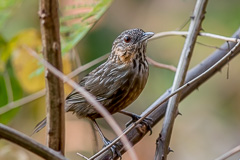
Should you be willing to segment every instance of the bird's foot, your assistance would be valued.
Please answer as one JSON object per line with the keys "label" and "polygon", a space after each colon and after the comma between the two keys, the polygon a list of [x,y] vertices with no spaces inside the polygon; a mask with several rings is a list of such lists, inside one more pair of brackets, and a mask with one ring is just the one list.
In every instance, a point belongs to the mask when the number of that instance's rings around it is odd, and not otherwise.
{"label": "bird's foot", "polygon": [[[150,118],[147,117],[143,119],[140,123],[141,123],[147,126],[147,128],[150,132],[150,136],[152,133],[152,129],[150,124],[154,121]],[[131,124],[137,121],[141,118],[141,116],[134,113],[132,113],[128,112],[128,116],[129,116],[133,119],[127,123],[126,126],[127,127]]]}
{"label": "bird's foot", "polygon": [[[112,145],[110,149],[111,149],[112,155],[113,158],[114,156],[115,155],[120,158],[120,160],[122,159],[122,156],[118,148],[119,148],[117,144],[113,144],[115,145]],[[104,143],[104,147],[108,146],[108,145],[112,143],[110,142],[112,141],[108,140],[105,136],[103,141]]]}

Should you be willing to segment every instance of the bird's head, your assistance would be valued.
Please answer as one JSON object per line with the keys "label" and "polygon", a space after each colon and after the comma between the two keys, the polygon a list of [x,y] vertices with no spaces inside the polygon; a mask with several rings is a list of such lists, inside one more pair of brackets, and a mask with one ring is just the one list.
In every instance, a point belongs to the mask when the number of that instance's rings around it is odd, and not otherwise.
{"label": "bird's head", "polygon": [[[130,29],[123,32],[117,37],[113,43],[111,55],[110,55],[109,59],[118,63],[130,63],[136,56],[140,56],[144,55],[145,57],[145,53],[147,44],[147,40],[153,36],[155,34],[152,32],[145,32],[141,29]],[[137,55],[140,54],[142,55]]]}

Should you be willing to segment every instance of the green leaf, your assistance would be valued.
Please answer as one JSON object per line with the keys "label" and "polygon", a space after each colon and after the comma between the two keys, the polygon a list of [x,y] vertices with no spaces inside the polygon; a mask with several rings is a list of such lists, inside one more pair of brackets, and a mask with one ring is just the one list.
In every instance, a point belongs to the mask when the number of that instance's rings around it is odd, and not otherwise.
{"label": "green leaf", "polygon": [[[87,2],[84,4],[79,5],[77,4],[70,5],[65,8],[66,12],[72,13],[71,12],[71,11],[78,10],[83,10],[83,12],[82,12],[75,14],[68,14],[60,18],[61,25],[60,30],[61,33],[63,38],[62,43],[62,50],[63,54],[70,51],[87,33],[100,17],[104,14],[106,10],[110,5],[112,1],[113,0],[101,0],[96,3],[96,1],[91,2],[91,3]],[[87,12],[84,12],[84,9],[86,10],[86,6],[87,8],[92,7],[91,11]]]}
{"label": "green leaf", "polygon": [[[6,68],[7,68],[6,72],[8,72],[10,80],[12,91],[13,100],[16,100],[22,97],[23,93],[23,92],[16,78],[13,73],[12,67],[8,63]],[[0,107],[1,107],[9,103],[8,101],[9,97],[8,98],[8,93],[5,80],[3,76],[3,73],[0,73]],[[8,112],[4,113],[5,114],[0,115],[0,123],[6,124],[7,123],[12,119],[15,117],[19,110],[19,108],[15,108],[17,109],[13,109]]]}
{"label": "green leaf", "polygon": [[4,38],[0,35],[0,73],[2,73],[5,69],[6,59],[7,61],[8,57],[7,58],[5,53],[4,55],[6,49],[7,43]]}

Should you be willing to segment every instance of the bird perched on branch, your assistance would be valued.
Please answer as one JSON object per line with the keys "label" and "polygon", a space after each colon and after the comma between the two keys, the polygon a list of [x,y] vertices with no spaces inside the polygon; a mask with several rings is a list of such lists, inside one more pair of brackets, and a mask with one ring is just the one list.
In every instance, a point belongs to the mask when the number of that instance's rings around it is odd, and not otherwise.
{"label": "bird perched on branch", "polygon": [[[117,37],[113,43],[111,53],[106,62],[101,65],[92,71],[83,78],[79,83],[79,85],[85,88],[89,92],[96,97],[97,102],[98,101],[112,114],[119,112],[132,117],[136,115],[121,110],[125,108],[133,102],[140,94],[144,88],[148,78],[149,72],[148,61],[147,63],[145,52],[146,54],[147,40],[155,34],[151,32],[145,32],[141,29],[131,29],[123,32]],[[95,120],[97,118],[101,118],[101,115],[96,111],[94,107],[89,104],[75,89],[66,97],[65,111],[75,113],[80,119],[85,117],[91,119],[95,123],[100,133],[101,131]],[[34,133],[35,133],[42,129],[46,124],[46,118],[35,127]],[[101,136],[105,144],[108,144],[109,142],[101,132]]]}

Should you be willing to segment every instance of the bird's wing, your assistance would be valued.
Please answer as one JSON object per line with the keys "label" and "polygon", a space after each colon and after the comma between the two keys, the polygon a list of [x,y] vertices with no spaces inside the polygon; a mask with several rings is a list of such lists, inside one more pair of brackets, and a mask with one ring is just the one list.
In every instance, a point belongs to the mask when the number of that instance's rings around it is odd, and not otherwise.
{"label": "bird's wing", "polygon": [[[121,78],[125,76],[126,76],[126,70],[122,69],[122,72],[119,72],[119,70],[117,70],[116,66],[109,66],[105,63],[108,63],[106,62],[101,65],[87,75],[80,81],[79,85],[84,88],[89,92],[96,97],[96,100],[100,102],[105,100],[109,98],[114,95],[115,92],[124,84],[127,79],[128,78]],[[81,103],[85,103],[86,101],[84,97],[75,90],[74,90],[67,96],[66,101],[67,104]],[[111,68],[113,69],[108,69]]]}
{"label": "bird's wing", "polygon": [[[82,103],[86,102],[85,98],[76,90],[74,90],[67,96],[66,101],[67,104]],[[90,74],[86,75],[80,82],[79,84],[82,88],[83,87],[89,92],[95,96],[97,101],[102,101],[106,99],[106,98],[99,96],[98,96],[94,94],[96,92],[91,92],[95,89],[92,89],[89,87],[87,82],[88,82],[90,78],[91,80],[91,75]],[[96,88],[97,87],[96,85],[98,84],[95,84]]]}

